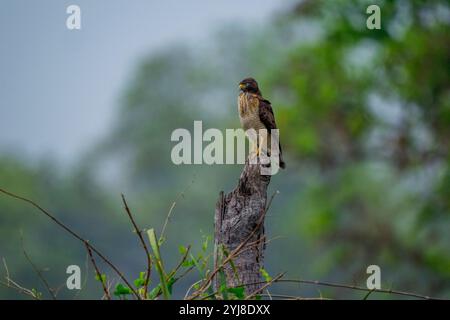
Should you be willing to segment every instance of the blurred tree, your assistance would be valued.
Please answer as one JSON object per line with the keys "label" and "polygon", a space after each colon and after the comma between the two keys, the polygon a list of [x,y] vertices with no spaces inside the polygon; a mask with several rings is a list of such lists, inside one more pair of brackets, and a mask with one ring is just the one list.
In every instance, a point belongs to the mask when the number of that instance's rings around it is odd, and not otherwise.
{"label": "blurred tree", "polygon": [[[69,174],[63,174],[52,161],[46,160],[33,164],[11,156],[1,156],[0,161],[0,174],[1,188],[34,200],[87,239],[91,240],[95,243],[114,260],[118,261],[119,251],[127,252],[136,245],[133,235],[121,235],[127,229],[123,225],[127,220],[121,210],[119,199],[115,204],[100,185],[95,181],[93,172],[81,165]],[[30,205],[6,196],[2,193],[0,197],[0,233],[3,239],[0,243],[0,257],[6,261],[12,279],[27,288],[34,288],[43,294],[43,298],[51,298],[47,292],[45,287],[22,252],[25,250],[36,266],[40,269],[52,288],[58,289],[58,298],[71,298],[75,296],[83,298],[101,295],[101,290],[94,281],[87,282],[80,293],[69,291],[65,286],[67,266],[74,264],[79,266],[82,270],[83,283],[86,278],[93,279],[94,273],[91,269],[85,274],[86,252],[83,246],[41,213]],[[0,298],[24,298],[20,293],[2,286],[0,290]],[[1,281],[5,282],[6,271],[2,261],[1,272]],[[122,265],[125,272],[129,272],[131,268],[123,262]],[[114,250],[110,249],[112,243]]]}
{"label": "blurred tree", "polygon": [[[304,43],[302,31],[297,32],[297,39],[275,73],[270,75],[272,95],[284,97],[281,130],[283,137],[288,137],[287,147],[292,156],[297,158],[307,181],[292,209],[297,214],[297,220],[303,234],[314,243],[319,240],[325,256],[331,255],[331,264],[322,271],[328,273],[333,272],[336,279],[350,278],[363,280],[366,275],[363,265],[378,264],[386,271],[384,279],[386,285],[395,281],[395,286],[445,295],[450,294],[450,255],[448,249],[450,240],[450,212],[447,199],[450,199],[449,178],[450,45],[449,37],[450,9],[448,1],[301,1],[282,24],[302,30],[306,24],[314,27],[318,35],[313,43]],[[367,30],[365,23],[365,7],[375,3],[382,8],[382,30]],[[315,172],[309,180],[308,172]]]}

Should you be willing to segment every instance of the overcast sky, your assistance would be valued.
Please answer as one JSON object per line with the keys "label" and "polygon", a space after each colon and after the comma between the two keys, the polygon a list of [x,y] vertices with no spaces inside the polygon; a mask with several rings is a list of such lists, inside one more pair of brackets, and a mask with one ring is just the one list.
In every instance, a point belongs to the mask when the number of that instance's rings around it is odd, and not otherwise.
{"label": "overcast sky", "polygon": [[[139,58],[172,43],[192,41],[205,41],[221,25],[231,22],[243,24],[263,25],[270,15],[280,8],[280,0],[215,1],[85,0],[62,1],[58,0],[0,0],[0,152],[19,152],[33,158],[53,157],[65,163],[75,161],[82,152],[108,132],[114,117],[122,89]],[[82,29],[78,31],[69,31],[66,27],[66,8],[71,4],[80,5]]]}

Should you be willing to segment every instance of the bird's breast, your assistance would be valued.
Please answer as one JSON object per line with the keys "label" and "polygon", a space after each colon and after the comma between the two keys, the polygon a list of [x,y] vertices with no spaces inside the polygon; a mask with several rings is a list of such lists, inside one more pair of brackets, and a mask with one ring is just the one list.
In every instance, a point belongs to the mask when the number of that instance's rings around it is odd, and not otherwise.
{"label": "bird's breast", "polygon": [[261,121],[259,115],[259,102],[258,98],[248,93],[240,93],[238,99],[238,108],[240,120],[242,126],[244,130],[253,129],[255,130],[264,129],[265,127]]}

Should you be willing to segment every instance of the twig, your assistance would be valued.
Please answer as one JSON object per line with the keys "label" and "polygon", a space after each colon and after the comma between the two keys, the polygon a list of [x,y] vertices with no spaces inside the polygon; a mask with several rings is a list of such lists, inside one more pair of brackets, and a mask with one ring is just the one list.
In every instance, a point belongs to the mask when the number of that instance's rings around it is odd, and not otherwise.
{"label": "twig", "polygon": [[[297,283],[315,285],[325,286],[339,288],[362,291],[372,293],[377,293],[375,292],[381,293],[399,295],[412,297],[419,298],[427,300],[443,300],[442,298],[432,297],[416,293],[410,292],[401,291],[389,289],[369,289],[364,287],[353,285],[344,284],[312,280],[288,279],[281,279],[281,278],[270,282],[275,283]],[[233,287],[233,288],[237,288],[242,287],[248,285],[265,284],[269,283],[266,281],[262,281],[260,282],[248,283]]]}
{"label": "twig", "polygon": [[179,280],[181,279],[194,269],[194,267],[192,266],[190,267],[185,271],[177,277],[174,279],[174,283]]}
{"label": "twig", "polygon": [[40,298],[32,291],[26,288],[22,287],[16,283],[12,280],[8,278],[7,279],[7,283],[0,281],[0,285],[2,285],[6,287],[6,288],[10,288],[14,289],[23,294],[30,296],[34,299],[36,300],[40,300]]}
{"label": "twig", "polygon": [[[87,281],[89,276],[89,255],[90,254],[86,253],[85,264],[85,269],[84,274],[86,275],[84,278],[83,284],[81,285],[81,289],[76,291],[75,295],[74,295],[73,299],[77,298],[80,293],[86,286]],[[61,288],[61,287],[65,285],[65,282],[64,284],[60,286],[57,290],[58,292]]]}
{"label": "twig", "polygon": [[[197,281],[192,284],[188,289],[184,297],[184,300],[187,300],[189,296],[189,294],[192,288],[196,285],[203,281],[203,279],[201,279]],[[216,294],[215,292],[214,296]]]}
{"label": "twig", "polygon": [[186,260],[188,256],[189,252],[191,248],[191,245],[189,245],[186,249],[186,251],[183,256],[178,265],[174,268],[172,272],[169,273],[168,277],[169,279],[176,274],[176,273],[181,267]]}
{"label": "twig", "polygon": [[195,181],[195,174],[189,185],[185,187],[185,189],[178,194],[171,206],[169,210],[164,223],[162,229],[159,239],[160,243],[164,238],[165,230],[166,230],[168,223],[169,222],[173,211],[177,203],[181,197],[184,197],[184,195],[186,192],[192,185]]}
{"label": "twig", "polygon": [[366,294],[363,298],[362,300],[367,300],[370,295],[374,292],[374,289],[371,289],[370,291],[366,293]]}
{"label": "twig", "polygon": [[161,240],[164,238],[164,234],[169,221],[173,211],[176,205],[177,201],[174,201],[171,205],[170,209],[169,210],[164,223],[162,229],[160,237],[160,241]]}
{"label": "twig", "polygon": [[[169,279],[176,275],[177,271],[179,270],[186,259],[187,259],[191,247],[190,244],[187,248],[185,253],[177,266],[167,275],[167,279]],[[173,279],[173,284],[174,284],[179,280],[185,276],[187,274],[194,268],[192,266],[189,268],[179,276]],[[157,292],[156,297],[160,296],[162,293],[161,287],[158,291],[158,294]]]}
{"label": "twig", "polygon": [[51,288],[48,282],[45,278],[42,273],[33,262],[26,251],[24,244],[23,234],[21,231],[20,235],[22,248],[23,253],[25,257],[32,267],[35,272],[41,280],[49,293],[53,300],[57,299],[54,289]]}
{"label": "twig", "polygon": [[269,202],[267,206],[266,207],[265,214],[267,213],[270,208],[272,203],[275,196],[280,193],[278,190],[274,192],[269,200]]}
{"label": "twig", "polygon": [[273,283],[280,279],[284,276],[285,273],[281,273],[274,278],[267,282],[260,288],[255,291],[251,294],[246,297],[245,300],[247,300],[251,299],[260,292],[267,288],[268,287]]}
{"label": "twig", "polygon": [[[55,217],[48,211],[32,200],[26,198],[0,188],[0,192],[5,194],[13,198],[26,202],[30,204],[36,208],[48,217],[59,226],[75,238],[84,244],[88,241],[83,238],[74,231],[60,221]],[[92,245],[88,243],[88,245],[91,249],[94,252],[110,267],[111,267],[130,289],[136,297],[139,301],[141,298],[140,296],[129,282],[118,268],[107,258],[97,249]]]}
{"label": "twig", "polygon": [[406,296],[424,299],[427,300],[442,300],[441,298],[433,297],[412,292],[401,291],[389,289],[370,289],[363,287],[354,285],[350,285],[337,283],[328,282],[313,280],[286,279],[281,279],[275,282],[284,282],[299,283],[325,286],[348,289],[361,291],[368,292],[392,294]]}
{"label": "twig", "polygon": [[317,298],[307,298],[296,296],[281,294],[259,294],[263,297],[269,297],[272,301],[271,297],[280,298],[287,300],[332,300],[330,299],[321,297]]}
{"label": "twig", "polygon": [[98,268],[91,250],[88,243],[86,241],[85,245],[91,261],[94,268],[96,272],[98,280],[101,282],[103,290],[105,295],[108,300],[111,300],[111,297],[105,284],[103,279],[102,274],[99,270],[99,268]]}
{"label": "twig", "polygon": [[2,261],[5,269],[7,281],[8,281],[8,286],[9,284],[9,280],[7,279],[11,278],[9,276],[9,270],[7,266],[7,264],[5,258],[2,258]]}
{"label": "twig", "polygon": [[5,283],[2,281],[0,281],[0,285],[2,285],[8,288],[10,288],[14,289],[23,294],[30,296],[34,299],[36,300],[40,300],[40,298],[37,294],[37,292],[33,292],[32,290],[25,288],[21,286],[10,278],[9,271],[6,261],[3,257],[2,259],[3,263],[6,272],[6,276],[5,278],[7,282]]}
{"label": "twig", "polygon": [[146,276],[144,284],[144,299],[146,299],[148,290],[148,286],[151,274],[152,261],[151,256],[141,231],[138,227],[136,223],[130,210],[124,195],[122,193],[121,195],[124,206],[129,218],[131,221],[140,241],[145,252],[147,260],[147,269]]}
{"label": "twig", "polygon": [[[267,288],[272,284],[278,280],[283,276],[284,276],[284,273],[281,273],[273,279],[269,281],[264,281],[249,283],[241,284],[230,288],[240,288],[249,285],[253,285],[264,284],[264,286],[260,288],[251,294],[246,297],[245,296],[245,300],[249,300],[260,292]],[[206,300],[212,297],[217,295],[219,292],[219,290],[216,291],[202,298],[202,300]],[[270,294],[267,289],[268,294],[270,295]]]}

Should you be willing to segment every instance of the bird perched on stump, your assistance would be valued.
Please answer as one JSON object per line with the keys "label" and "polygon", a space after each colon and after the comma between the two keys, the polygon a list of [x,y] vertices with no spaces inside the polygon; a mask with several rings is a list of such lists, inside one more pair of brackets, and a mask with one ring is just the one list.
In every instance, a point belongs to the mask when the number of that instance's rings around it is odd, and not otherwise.
{"label": "bird perched on stump", "polygon": [[[246,132],[251,129],[252,129],[256,132],[257,136],[253,138],[249,135],[249,137],[253,144],[257,157],[264,151],[267,151],[266,155],[270,155],[271,151],[271,146],[272,129],[277,129],[275,118],[270,101],[263,98],[261,92],[255,79],[251,78],[246,78],[239,83],[240,92],[238,98],[238,108],[241,125]],[[282,157],[281,145],[278,140],[279,154],[279,165],[281,168],[285,168],[285,163]],[[260,135],[260,129],[265,129],[267,133],[266,135]],[[266,142],[267,144],[267,150],[263,150]],[[278,137],[273,138],[278,139]]]}

